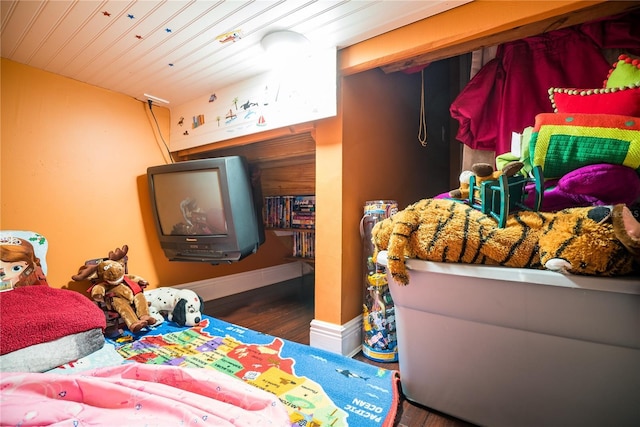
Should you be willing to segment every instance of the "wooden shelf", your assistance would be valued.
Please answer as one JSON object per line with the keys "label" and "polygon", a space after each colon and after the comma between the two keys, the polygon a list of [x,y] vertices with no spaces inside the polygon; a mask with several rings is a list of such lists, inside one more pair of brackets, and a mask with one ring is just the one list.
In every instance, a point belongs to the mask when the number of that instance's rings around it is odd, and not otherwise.
{"label": "wooden shelf", "polygon": [[311,233],[315,233],[315,229],[301,228],[267,228],[265,229],[270,231],[287,232],[294,232]]}
{"label": "wooden shelf", "polygon": [[247,140],[230,140],[185,150],[174,153],[177,158],[181,160],[237,155],[241,155],[245,157],[255,175],[263,196],[273,196],[285,194],[292,195],[306,195],[315,193],[315,139],[312,123],[308,126],[295,129],[288,129],[280,135],[274,134],[262,135],[263,140],[255,136]]}
{"label": "wooden shelf", "polygon": [[315,258],[310,258],[300,257],[288,256],[290,257],[285,257],[286,260],[296,261],[300,261],[310,263],[312,264],[315,263]]}
{"label": "wooden shelf", "polygon": [[306,228],[314,225],[315,196],[307,194],[298,196],[291,194],[284,195],[266,196],[264,203],[265,229],[271,232],[293,249],[285,259],[314,263],[315,247],[315,228]]}
{"label": "wooden shelf", "polygon": [[[279,237],[286,239],[289,244],[294,240],[292,236],[294,233],[315,234],[315,229],[284,228],[271,228],[267,227],[265,230],[273,232]],[[315,264],[315,258],[300,256],[295,256],[291,255],[285,257],[286,260],[308,262],[306,263]]]}

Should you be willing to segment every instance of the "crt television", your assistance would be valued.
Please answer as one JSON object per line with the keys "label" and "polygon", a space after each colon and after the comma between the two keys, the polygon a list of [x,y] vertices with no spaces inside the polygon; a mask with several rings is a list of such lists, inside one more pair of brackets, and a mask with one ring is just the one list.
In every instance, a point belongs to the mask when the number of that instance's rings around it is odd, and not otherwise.
{"label": "crt television", "polygon": [[208,262],[212,264],[229,263],[238,261],[255,252],[265,239],[262,213],[261,190],[253,188],[250,172],[245,158],[241,156],[222,157],[185,161],[149,167],[147,173],[152,212],[161,246],[167,258],[172,261]]}

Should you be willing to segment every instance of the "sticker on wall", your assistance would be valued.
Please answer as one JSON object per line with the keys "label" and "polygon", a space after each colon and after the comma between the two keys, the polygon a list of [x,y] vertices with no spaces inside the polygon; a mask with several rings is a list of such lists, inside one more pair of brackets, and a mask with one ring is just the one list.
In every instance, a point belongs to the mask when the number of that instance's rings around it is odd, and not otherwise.
{"label": "sticker on wall", "polygon": [[236,30],[221,34],[216,37],[216,40],[223,44],[225,43],[232,42],[236,42],[236,41],[241,39],[242,37],[242,30],[238,29],[239,30]]}
{"label": "sticker on wall", "polygon": [[193,116],[192,130],[204,124],[205,122],[205,118],[203,114],[201,114],[197,116]]}
{"label": "sticker on wall", "polygon": [[[278,128],[328,117],[336,114],[336,48],[316,52],[306,61],[291,69],[266,72],[229,87],[211,88],[204,95],[177,107],[171,108],[173,117],[185,116],[185,122],[183,127],[173,120],[171,148],[177,150]],[[206,114],[206,124],[198,124],[197,128],[189,126],[189,135],[182,134],[187,126],[186,119]],[[229,38],[232,34],[224,33]]]}
{"label": "sticker on wall", "polygon": [[258,103],[248,100],[244,103],[240,107],[245,113],[243,118],[246,120],[256,114],[256,113],[253,107],[257,107]]}
{"label": "sticker on wall", "polygon": [[230,108],[229,110],[225,117],[225,124],[228,124],[235,120],[237,117],[237,116]]}
{"label": "sticker on wall", "polygon": [[248,100],[243,104],[239,107],[246,111],[250,110],[252,106],[258,106],[258,103],[254,102],[252,102],[249,100]]}

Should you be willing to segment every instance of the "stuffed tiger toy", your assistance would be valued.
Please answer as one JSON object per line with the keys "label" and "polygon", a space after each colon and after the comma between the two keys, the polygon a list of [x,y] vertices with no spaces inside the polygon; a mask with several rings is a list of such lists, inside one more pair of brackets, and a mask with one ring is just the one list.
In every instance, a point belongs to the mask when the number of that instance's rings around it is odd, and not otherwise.
{"label": "stuffed tiger toy", "polygon": [[374,260],[380,250],[388,250],[388,268],[396,282],[403,285],[409,284],[409,278],[405,265],[406,258],[455,263],[465,263],[539,269],[545,268],[566,273],[601,276],[624,275],[640,271],[640,224],[633,217],[632,213],[625,205],[572,208],[556,212],[539,212],[525,211],[515,212],[510,215],[504,228],[498,227],[495,219],[466,204],[448,199],[424,199],[400,211],[391,217],[377,223],[372,230],[372,240],[375,247]]}

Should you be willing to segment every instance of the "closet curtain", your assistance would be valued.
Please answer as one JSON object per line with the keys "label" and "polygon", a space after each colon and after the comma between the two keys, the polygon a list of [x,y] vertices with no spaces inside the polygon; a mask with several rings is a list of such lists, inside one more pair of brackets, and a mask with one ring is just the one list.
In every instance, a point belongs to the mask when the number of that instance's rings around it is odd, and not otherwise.
{"label": "closet curtain", "polygon": [[600,88],[612,64],[603,55],[604,48],[618,48],[633,54],[640,54],[640,12],[636,11],[620,17],[599,20],[499,45],[495,57],[482,67],[453,102],[450,108],[451,117],[459,122],[459,129],[456,138],[470,148],[495,151],[495,156],[510,151],[512,132],[521,132],[525,128],[533,125],[536,114],[553,111],[548,94],[549,87]]}

